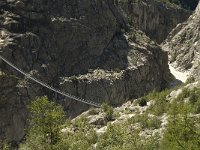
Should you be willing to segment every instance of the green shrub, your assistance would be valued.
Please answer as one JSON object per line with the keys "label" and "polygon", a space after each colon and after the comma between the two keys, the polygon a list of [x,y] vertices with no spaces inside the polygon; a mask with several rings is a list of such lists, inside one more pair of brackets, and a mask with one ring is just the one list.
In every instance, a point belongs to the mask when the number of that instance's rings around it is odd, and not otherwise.
{"label": "green shrub", "polygon": [[195,90],[192,90],[190,93],[189,101],[191,104],[195,104],[196,103],[198,99],[198,95],[196,94]]}
{"label": "green shrub", "polygon": [[89,115],[97,115],[99,113],[97,109],[93,108],[90,108],[88,112]]}
{"label": "green shrub", "polygon": [[[178,95],[178,97],[174,100],[173,101],[170,105],[169,114],[184,114],[186,112],[194,113],[196,114],[200,113],[200,90],[199,88],[195,88],[191,90],[187,89],[189,88],[184,88],[182,91],[182,93]],[[186,97],[189,101],[187,102],[185,101]]]}
{"label": "green shrub", "polygon": [[150,95],[152,100],[154,101],[154,105],[153,103],[148,110],[148,112],[149,112],[155,115],[155,116],[159,116],[162,115],[162,114],[167,112],[169,105],[169,103],[166,98],[167,96],[170,92],[170,90],[165,90],[159,93],[155,93],[152,95]]}
{"label": "green shrub", "polygon": [[200,113],[200,89],[198,88],[194,88],[192,91],[191,89],[189,101],[192,106],[193,110],[192,112],[196,114]]}
{"label": "green shrub", "polygon": [[125,122],[125,123],[109,125],[107,130],[104,134],[100,136],[97,142],[97,150],[139,150],[158,150],[159,148],[159,144],[158,137],[156,134],[155,136],[143,137],[140,136],[140,131],[133,128],[131,128],[131,126],[129,123]]}
{"label": "green shrub", "polygon": [[113,116],[115,118],[116,118],[120,117],[120,113],[118,111],[114,111]]}
{"label": "green shrub", "polygon": [[146,97],[142,97],[138,99],[137,102],[139,105],[140,106],[142,107],[147,106],[147,101]]}
{"label": "green shrub", "polygon": [[145,128],[152,129],[156,129],[160,128],[162,122],[155,116],[148,116],[148,114],[144,113],[146,114],[141,114],[141,115],[139,114],[130,119],[129,118],[129,123],[140,123],[140,124],[142,128],[143,129],[147,129]]}
{"label": "green shrub", "polygon": [[6,141],[0,141],[0,149],[3,150],[11,150],[11,145]]}
{"label": "green shrub", "polygon": [[86,131],[89,124],[88,123],[88,118],[87,120],[86,116],[82,116],[76,119],[75,120],[75,121],[73,125],[74,127],[80,130],[83,130],[84,131],[85,129]]}
{"label": "green shrub", "polygon": [[153,117],[148,119],[147,126],[148,128],[159,129],[161,127],[161,123],[163,123],[155,116]]}
{"label": "green shrub", "polygon": [[187,114],[180,116],[181,115],[172,116],[170,120],[165,131],[164,136],[161,142],[161,149],[172,150],[183,150],[181,149],[190,150],[198,150],[200,146],[200,128],[199,126],[200,120],[199,118],[189,117],[188,114]]}
{"label": "green shrub", "polygon": [[98,138],[96,133],[93,129],[83,130],[79,130],[79,129],[74,132],[69,132],[62,135],[62,141],[60,143],[59,147],[56,149],[55,150],[86,150],[92,149],[92,145],[94,145],[97,141]]}
{"label": "green shrub", "polygon": [[168,114],[173,116],[179,114],[183,114],[184,112],[185,103],[183,102],[179,102],[175,100],[170,104],[168,112]]}
{"label": "green shrub", "polygon": [[40,97],[33,101],[28,108],[30,112],[30,116],[29,121],[28,119],[29,125],[28,134],[27,134],[25,143],[21,145],[21,149],[31,150],[36,148],[37,147],[38,150],[47,149],[53,149],[53,148],[60,140],[60,131],[62,126],[64,122],[64,112],[61,106],[60,106],[53,102],[50,102],[47,97]]}
{"label": "green shrub", "polygon": [[105,111],[105,116],[108,121],[112,120],[113,118],[113,111],[114,113],[113,107],[112,107],[105,103],[103,103],[101,107],[101,108],[103,111],[104,113]]}
{"label": "green shrub", "polygon": [[124,128],[120,125],[108,125],[108,129],[107,129],[106,133],[103,134],[99,139],[97,143],[97,150],[102,150],[106,149],[109,150],[109,149],[111,150],[111,148],[116,149],[114,148],[119,148],[123,145],[125,141],[123,141],[127,138],[125,138],[126,134]]}
{"label": "green shrub", "polygon": [[198,114],[200,113],[200,99],[198,99],[198,101],[194,104],[193,109],[193,113]]}
{"label": "green shrub", "polygon": [[190,97],[190,90],[187,88],[183,88],[181,94],[178,95],[177,99],[178,101],[182,101],[186,98]]}
{"label": "green shrub", "polygon": [[160,93],[155,90],[153,90],[153,91],[149,93],[145,96],[147,100],[155,100],[159,94]]}
{"label": "green shrub", "polygon": [[189,77],[186,81],[185,84],[187,84],[195,82],[195,78],[193,76]]}

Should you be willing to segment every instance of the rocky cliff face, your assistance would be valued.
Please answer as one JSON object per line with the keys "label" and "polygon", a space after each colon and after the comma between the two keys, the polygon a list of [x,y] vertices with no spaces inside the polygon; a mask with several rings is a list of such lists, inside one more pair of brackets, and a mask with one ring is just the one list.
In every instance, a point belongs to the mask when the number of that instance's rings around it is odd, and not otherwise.
{"label": "rocky cliff face", "polygon": [[[25,106],[28,104],[29,100],[31,100],[32,99],[28,93],[28,91],[20,86],[22,84],[22,80],[12,75],[1,75],[0,78],[0,139],[5,138],[5,137],[9,140],[17,141],[21,140],[24,135],[25,135],[25,131],[24,129],[27,117],[27,110]],[[37,91],[37,95],[41,95],[39,91]],[[38,88],[31,88],[35,90]],[[33,93],[36,92],[36,91],[32,91]]]}
{"label": "rocky cliff face", "polygon": [[[161,50],[159,46],[138,30],[128,28],[126,19],[120,9],[113,1],[109,0],[96,1],[90,0],[79,1],[75,0],[62,0],[58,1],[46,0],[19,0],[5,1],[0,1],[0,22],[1,26],[0,37],[0,48],[1,54],[20,68],[30,73],[35,77],[62,90],[83,98],[93,100],[100,103],[105,101],[113,105],[117,105],[122,103],[129,99],[140,96],[154,89],[162,89],[166,83],[169,74],[167,53]],[[10,140],[19,141],[24,135],[25,120],[27,116],[26,104],[37,96],[44,95],[48,95],[51,99],[55,99],[64,106],[65,110],[72,116],[77,114],[88,108],[87,105],[78,103],[64,98],[33,83],[12,70],[11,68],[1,61],[0,68],[4,75],[1,75],[0,84],[1,91],[0,100],[0,112],[2,112],[0,116],[0,138],[6,137]],[[129,31],[125,35],[124,31]]]}
{"label": "rocky cliff face", "polygon": [[[105,50],[105,54],[100,57],[102,61],[100,68],[92,70],[91,72],[74,77],[62,77],[60,83],[62,89],[86,99],[94,100],[99,103],[106,102],[112,105],[118,105],[129,99],[135,98],[143,95],[155,89],[159,90],[167,84],[167,80],[169,76],[169,71],[167,62],[168,60],[167,53],[163,52],[157,44],[149,39],[144,33],[137,31],[132,31],[126,35],[116,36],[110,44]],[[69,107],[70,112],[80,111],[81,109],[85,109],[83,106],[79,107],[73,102],[67,99],[68,104],[64,104],[72,107]],[[114,69],[109,70],[110,66]]]}
{"label": "rocky cliff face", "polygon": [[[126,30],[126,25],[116,6],[110,1],[99,1],[95,2],[88,0],[83,2],[66,0],[56,2],[50,1],[39,1],[20,1],[4,2],[1,6],[4,10],[1,14],[1,23],[4,29],[2,30],[1,35],[3,43],[2,51],[4,56],[11,60],[16,61],[18,67],[28,70],[37,70],[43,74],[47,73],[49,77],[62,74],[70,75],[79,74],[87,71],[88,68],[96,67],[98,62],[98,58],[102,55],[103,51],[118,31],[119,33],[123,26]],[[45,68],[46,72],[43,71]]]}
{"label": "rocky cliff face", "polygon": [[191,15],[189,19],[185,22],[181,24],[180,24],[171,32],[166,40],[163,44],[163,49],[164,49],[169,52],[169,61],[178,69],[184,71],[191,71],[191,75],[196,77],[199,78],[200,72],[200,45],[200,4],[199,4],[196,9],[196,10],[193,15]]}
{"label": "rocky cliff face", "polygon": [[160,44],[160,43],[164,41],[173,28],[175,28],[177,24],[185,21],[190,16],[191,12],[187,10],[185,10],[175,5],[171,4],[164,4],[163,2],[156,0],[119,0],[119,4],[121,8],[128,17],[129,23],[132,24],[139,29],[146,33],[146,35]]}

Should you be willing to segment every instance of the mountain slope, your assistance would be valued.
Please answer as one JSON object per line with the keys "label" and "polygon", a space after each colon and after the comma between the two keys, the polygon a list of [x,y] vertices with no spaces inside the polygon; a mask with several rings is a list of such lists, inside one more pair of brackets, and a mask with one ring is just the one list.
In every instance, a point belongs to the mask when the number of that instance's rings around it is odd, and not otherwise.
{"label": "mountain slope", "polygon": [[[156,150],[168,150],[191,149],[198,150],[200,138],[199,136],[200,126],[199,127],[200,119],[199,111],[200,113],[200,97],[199,99],[200,91],[200,83],[194,82],[172,90],[167,90],[160,92],[153,92],[141,98],[130,101],[116,108],[113,108],[105,104],[102,105],[102,107],[97,109],[93,108],[70,121],[69,120],[65,123],[60,125],[61,131],[57,137],[61,137],[56,141],[53,139],[55,143],[49,142],[49,136],[42,136],[44,133],[37,130],[38,129],[33,128],[33,132],[29,132],[34,134],[29,134],[25,142],[20,145],[20,149],[30,150],[36,147],[38,149],[52,149],[50,147],[57,149],[70,149],[74,150],[78,149],[85,150],[91,149],[96,150],[111,150],[115,149],[128,150],[147,150],[151,149]],[[37,100],[33,103],[40,107],[44,108],[46,107]],[[40,115],[33,115],[34,120],[44,117]],[[42,126],[39,128],[43,128],[44,122],[38,121]],[[34,112],[39,114],[44,111],[39,110]],[[35,111],[35,105],[31,106]]]}
{"label": "mountain slope", "polygon": [[163,49],[164,49],[169,52],[169,60],[172,65],[180,70],[185,71],[190,71],[192,76],[193,75],[197,78],[199,78],[200,72],[200,62],[199,64],[200,57],[199,52],[200,54],[200,4],[199,4],[196,9],[194,13],[187,21],[183,23],[178,25],[169,35],[165,42],[162,44]]}
{"label": "mountain slope", "polygon": [[[101,103],[105,101],[114,105],[119,105],[131,98],[135,98],[155,89],[159,90],[165,87],[169,74],[167,53],[161,50],[159,46],[140,31],[128,27],[127,20],[124,16],[121,10],[113,1],[107,0],[98,1],[88,0],[83,1],[73,0],[61,0],[57,1],[47,0],[36,0],[32,1],[26,0],[16,0],[10,1],[2,0],[0,4],[1,9],[0,14],[0,23],[1,27],[0,36],[0,51],[3,56],[20,68],[35,77],[59,89],[79,97],[92,100]],[[46,95],[61,104],[70,116],[74,116],[88,109],[88,105],[76,102],[68,98],[63,97],[38,85],[17,73],[5,63],[0,61],[1,75],[0,82],[3,83],[8,80],[13,85],[8,88],[6,84],[0,84],[1,91],[0,100],[3,104],[0,108],[0,126],[1,130],[0,134],[0,138],[6,138],[17,143],[23,138],[24,134],[23,130],[25,127],[27,114],[26,105],[37,96]]]}

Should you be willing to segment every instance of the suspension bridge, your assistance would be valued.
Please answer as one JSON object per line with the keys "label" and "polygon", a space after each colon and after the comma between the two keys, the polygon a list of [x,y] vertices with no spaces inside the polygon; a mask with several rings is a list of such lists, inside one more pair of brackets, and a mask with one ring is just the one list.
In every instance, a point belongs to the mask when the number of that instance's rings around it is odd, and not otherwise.
{"label": "suspension bridge", "polygon": [[100,107],[100,104],[90,100],[88,100],[78,97],[75,96],[55,88],[49,85],[44,82],[40,81],[40,80],[33,77],[29,74],[19,68],[5,58],[1,55],[0,54],[0,59],[11,67],[17,71],[22,74],[29,79],[46,88],[50,90],[63,96],[79,102],[83,103],[96,107]]}

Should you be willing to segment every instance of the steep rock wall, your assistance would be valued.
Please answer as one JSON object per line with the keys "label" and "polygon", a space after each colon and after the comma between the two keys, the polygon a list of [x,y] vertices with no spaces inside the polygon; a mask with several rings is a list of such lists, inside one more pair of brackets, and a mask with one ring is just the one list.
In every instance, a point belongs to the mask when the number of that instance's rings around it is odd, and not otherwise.
{"label": "steep rock wall", "polygon": [[166,40],[162,45],[163,49],[170,52],[169,53],[169,60],[172,64],[175,67],[181,71],[190,71],[192,76],[199,78],[200,72],[200,4],[199,4],[196,9],[193,15],[191,15],[189,19],[185,22],[181,24],[180,24],[171,32]]}
{"label": "steep rock wall", "polygon": [[29,85],[29,87],[25,87],[24,85],[26,81],[21,79],[20,78],[13,75],[3,74],[4,75],[0,75],[0,139],[4,139],[5,138],[10,141],[12,142],[12,144],[16,146],[16,141],[19,141],[24,137],[25,133],[25,127],[27,119],[28,112],[27,111],[27,106],[31,100],[33,100],[38,94],[38,96],[42,96],[44,94],[38,87],[33,84]]}
{"label": "steep rock wall", "polygon": [[119,0],[119,4],[121,8],[128,17],[129,23],[132,24],[139,29],[146,33],[146,35],[160,44],[160,43],[164,41],[173,28],[175,28],[177,24],[185,21],[190,16],[191,12],[174,5],[165,4],[162,2],[155,0]]}
{"label": "steep rock wall", "polygon": [[[84,98],[100,103],[106,102],[112,105],[119,105],[130,99],[133,99],[137,97],[142,96],[147,93],[154,90],[160,90],[167,85],[168,77],[169,77],[168,58],[167,53],[162,51],[158,45],[154,42],[149,39],[144,33],[137,31],[132,31],[127,35],[122,35],[115,38],[108,47],[102,59],[103,60],[101,65],[102,67],[94,70],[89,73],[85,74],[75,77],[62,77],[60,81],[60,88],[69,92]],[[86,108],[82,106],[78,107],[77,104],[69,99],[63,99],[65,106],[71,106],[68,111],[71,112],[75,109],[74,113],[78,113]],[[100,68],[105,68],[109,65],[114,67],[111,71]]]}

